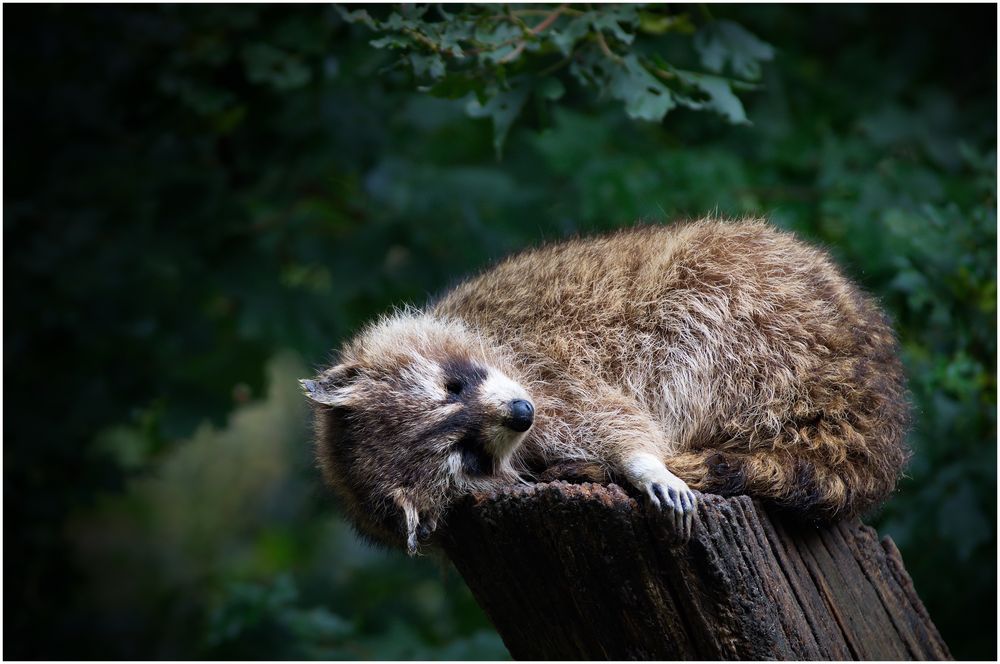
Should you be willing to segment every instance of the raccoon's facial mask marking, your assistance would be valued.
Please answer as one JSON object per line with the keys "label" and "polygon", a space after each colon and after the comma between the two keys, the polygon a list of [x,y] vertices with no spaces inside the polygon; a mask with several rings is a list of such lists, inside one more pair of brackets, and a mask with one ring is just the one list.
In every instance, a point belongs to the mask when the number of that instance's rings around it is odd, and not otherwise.
{"label": "raccoon's facial mask marking", "polygon": [[485,440],[480,429],[476,427],[463,435],[454,446],[455,451],[459,457],[461,471],[466,475],[472,477],[480,477],[494,474],[496,460],[487,449]]}
{"label": "raccoon's facial mask marking", "polygon": [[453,427],[461,435],[452,445],[453,452],[448,464],[452,474],[476,478],[488,476],[494,473],[498,457],[503,450],[491,444],[485,432],[498,415],[491,406],[496,399],[493,393],[495,389],[490,383],[493,372],[467,359],[453,359],[442,364],[448,401],[462,405],[462,409],[443,424],[445,428]]}
{"label": "raccoon's facial mask marking", "polygon": [[442,364],[441,368],[445,379],[445,388],[449,399],[455,401],[468,399],[486,378],[488,373],[485,369],[468,360],[459,359],[457,360],[450,360]]}
{"label": "raccoon's facial mask marking", "polygon": [[460,482],[469,479],[482,479],[496,474],[498,466],[506,461],[533,423],[534,407],[525,390],[516,383],[495,369],[484,367],[470,360],[462,358],[449,360],[441,364],[447,402],[459,408],[427,434],[428,438],[451,439],[451,451],[448,462],[449,472]]}

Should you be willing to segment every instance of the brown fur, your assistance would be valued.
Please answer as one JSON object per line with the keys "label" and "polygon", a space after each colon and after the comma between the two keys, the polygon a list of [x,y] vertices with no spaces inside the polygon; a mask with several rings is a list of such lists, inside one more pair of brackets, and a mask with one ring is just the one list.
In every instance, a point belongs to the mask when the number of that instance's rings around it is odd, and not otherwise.
{"label": "brown fur", "polygon": [[[747,493],[809,517],[831,519],[865,512],[891,493],[908,456],[903,441],[908,416],[904,381],[893,333],[873,300],[843,277],[827,255],[764,223],[703,221],[681,225],[639,227],[604,236],[556,243],[515,255],[452,290],[423,312],[402,312],[370,327],[345,348],[340,363],[321,377],[323,394],[333,394],[340,379],[339,398],[318,398],[318,450],[328,480],[346,497],[356,523],[378,540],[393,543],[415,523],[436,522],[455,494],[528,476],[622,477],[628,459],[640,452],[652,453],[693,489],[726,494]],[[411,387],[386,387],[416,356],[438,364],[457,358],[494,369],[524,388],[535,405],[536,419],[511,456],[501,454],[494,472],[475,481],[459,481],[441,470],[455,437],[433,429],[437,418]],[[336,423],[353,422],[347,445]],[[427,368],[420,384],[426,386],[440,371]],[[475,410],[475,396],[462,409]]]}

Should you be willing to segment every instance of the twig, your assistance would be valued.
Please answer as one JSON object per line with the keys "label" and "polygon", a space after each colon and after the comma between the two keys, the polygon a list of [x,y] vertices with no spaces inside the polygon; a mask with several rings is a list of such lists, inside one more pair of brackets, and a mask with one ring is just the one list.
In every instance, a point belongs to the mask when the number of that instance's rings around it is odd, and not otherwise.
{"label": "twig", "polygon": [[524,50],[526,46],[526,42],[521,41],[512,51],[498,60],[498,64],[505,64],[517,59]]}
{"label": "twig", "polygon": [[532,34],[537,35],[552,25],[557,20],[560,15],[568,9],[568,5],[564,3],[560,5],[548,15],[548,17],[544,19],[530,30]]}
{"label": "twig", "polygon": [[[551,26],[568,7],[566,4],[562,4],[552,11],[548,16],[533,27],[528,31],[533,37],[538,35]],[[498,61],[498,64],[505,64],[517,59],[525,49],[527,44],[527,40],[521,39],[513,50]]]}
{"label": "twig", "polygon": [[[521,9],[517,10],[513,10],[511,13],[516,16],[547,16],[550,14],[550,10],[539,9]],[[563,14],[574,16],[579,16],[584,14],[585,12],[566,6],[562,11]]]}
{"label": "twig", "polygon": [[624,62],[623,58],[614,53],[610,48],[601,30],[596,30],[596,36],[597,42],[603,54],[617,64],[622,65]]}
{"label": "twig", "polygon": [[439,52],[439,46],[432,40],[419,31],[412,28],[404,28],[404,33],[410,36],[430,49],[435,52]]}
{"label": "twig", "polygon": [[519,37],[501,42],[497,44],[485,46],[467,50],[463,49],[463,56],[472,56],[497,50],[504,47],[520,43],[523,40]]}
{"label": "twig", "polygon": [[[551,11],[535,10],[529,11],[544,13],[545,18],[533,27],[528,27],[516,17],[517,11],[511,12],[510,16],[498,17],[518,23],[529,37],[536,37],[547,29],[563,14],[583,14],[578,10],[573,10],[565,3],[560,5]],[[469,49],[462,49],[462,57],[474,56],[484,53],[498,50],[507,46],[516,45],[514,49],[500,59],[498,63],[505,64],[517,59],[524,51],[529,40],[524,35],[495,44]],[[434,41],[419,31],[411,28],[406,28],[403,32],[435,52],[450,56],[454,55],[448,50],[442,51]]]}
{"label": "twig", "polygon": [[665,80],[670,80],[676,78],[676,74],[667,70],[655,67],[653,67],[652,72],[657,76]]}

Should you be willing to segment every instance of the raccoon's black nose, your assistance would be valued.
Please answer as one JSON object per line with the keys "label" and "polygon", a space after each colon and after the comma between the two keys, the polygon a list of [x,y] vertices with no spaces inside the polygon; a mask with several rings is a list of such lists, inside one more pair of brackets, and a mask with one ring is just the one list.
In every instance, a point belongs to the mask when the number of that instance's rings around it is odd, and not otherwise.
{"label": "raccoon's black nose", "polygon": [[533,405],[528,401],[520,399],[511,402],[509,406],[510,410],[510,414],[504,422],[505,426],[517,432],[523,432],[528,430],[531,426],[533,421],[534,411]]}

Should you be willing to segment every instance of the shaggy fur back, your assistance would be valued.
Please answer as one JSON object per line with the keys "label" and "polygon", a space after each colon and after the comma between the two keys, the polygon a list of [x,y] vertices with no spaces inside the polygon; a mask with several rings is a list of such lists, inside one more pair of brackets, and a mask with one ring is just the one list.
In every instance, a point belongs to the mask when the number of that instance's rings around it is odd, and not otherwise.
{"label": "shaggy fur back", "polygon": [[908,417],[904,379],[892,331],[875,302],[843,276],[827,255],[762,222],[727,223],[704,221],[668,227],[653,226],[624,230],[608,236],[562,242],[519,254],[455,288],[432,308],[431,315],[458,319],[510,354],[516,366],[516,375],[540,403],[538,424],[524,444],[524,453],[537,469],[569,464],[597,478],[614,474],[621,441],[602,428],[591,430],[595,415],[618,409],[624,433],[643,432],[643,416],[653,420],[661,454],[668,468],[698,490],[726,493],[748,493],[810,516],[830,518],[862,512],[886,497],[893,489],[908,456],[903,441]]}

